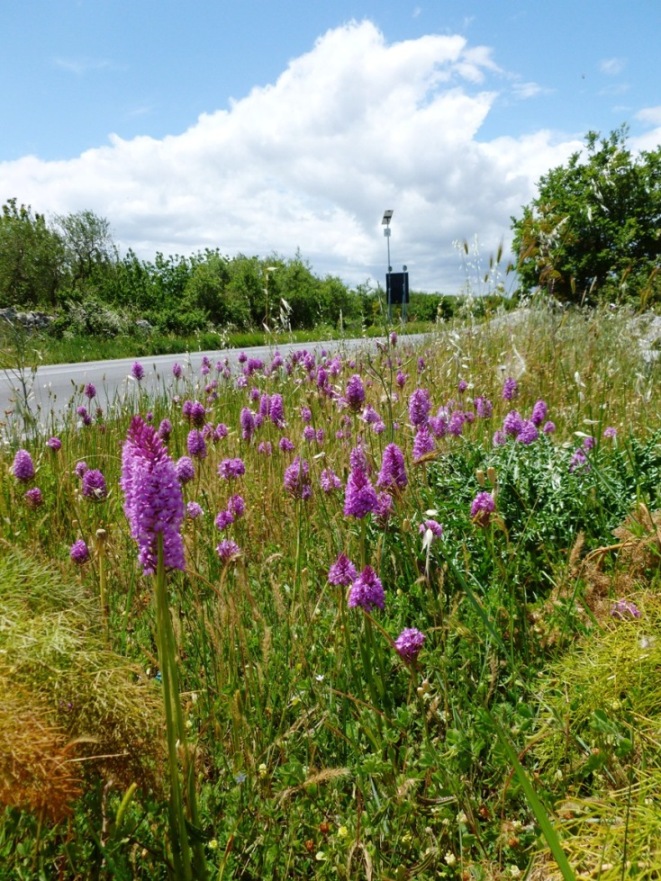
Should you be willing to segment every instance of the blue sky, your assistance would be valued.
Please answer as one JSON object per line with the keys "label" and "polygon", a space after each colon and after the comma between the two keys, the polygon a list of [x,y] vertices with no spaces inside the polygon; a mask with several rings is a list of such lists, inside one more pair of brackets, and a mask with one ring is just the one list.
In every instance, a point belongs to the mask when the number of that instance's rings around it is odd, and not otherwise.
{"label": "blue sky", "polygon": [[0,8],[0,119],[0,202],[12,197],[50,215],[88,208],[109,219],[119,249],[133,248],[144,258],[217,246],[222,252],[293,256],[298,248],[318,274],[334,273],[351,283],[382,279],[386,260],[380,221],[383,209],[393,207],[392,264],[408,263],[413,289],[457,291],[467,279],[453,242],[478,239],[483,260],[510,236],[509,219],[533,196],[538,177],[579,149],[588,129],[606,133],[628,123],[632,149],[654,149],[661,141],[661,64],[658,48],[661,6],[656,0],[605,3],[601,0],[467,0],[463,2],[390,0],[289,0],[285,3],[262,0],[23,0]]}

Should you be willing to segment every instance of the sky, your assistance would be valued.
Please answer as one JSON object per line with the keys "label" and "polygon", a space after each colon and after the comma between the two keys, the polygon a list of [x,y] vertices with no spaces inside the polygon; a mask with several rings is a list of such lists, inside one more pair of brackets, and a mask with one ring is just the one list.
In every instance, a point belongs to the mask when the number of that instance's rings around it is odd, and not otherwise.
{"label": "sky", "polygon": [[49,218],[87,209],[108,220],[120,254],[131,248],[143,259],[218,248],[222,254],[301,256],[320,277],[331,273],[351,285],[385,283],[387,245],[381,222],[384,209],[393,209],[389,250],[394,271],[408,266],[411,290],[459,293],[469,284],[475,292],[486,292],[480,276],[502,241],[507,261],[512,220],[535,195],[538,178],[582,148],[588,130],[606,135],[626,123],[632,151],[655,149],[661,142],[661,2],[657,0],[454,0],[286,0],[6,0],[0,6],[0,204],[13,197]]}

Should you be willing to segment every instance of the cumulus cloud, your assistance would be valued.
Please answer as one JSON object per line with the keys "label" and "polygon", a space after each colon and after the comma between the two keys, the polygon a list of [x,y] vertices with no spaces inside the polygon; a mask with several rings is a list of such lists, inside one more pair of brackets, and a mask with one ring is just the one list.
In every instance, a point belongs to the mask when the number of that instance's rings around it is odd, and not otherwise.
{"label": "cumulus cloud", "polygon": [[506,80],[487,47],[471,45],[460,35],[431,35],[390,44],[370,21],[348,23],[325,33],[308,53],[292,60],[276,81],[230,103],[227,109],[205,113],[186,131],[159,139],[144,136],[126,140],[111,134],[109,143],[65,161],[43,161],[32,155],[0,164],[0,200],[14,196],[40,211],[64,213],[88,208],[109,219],[117,242],[150,259],[159,250],[169,255],[218,246],[223,253],[294,255],[297,246],[316,272],[337,274],[350,283],[383,278],[387,253],[380,223],[384,207],[394,208],[391,243],[392,265],[408,264],[413,289],[456,291],[462,280],[453,241],[478,235],[485,248],[495,250],[502,239],[508,245],[510,218],[532,197],[538,177],[582,145],[577,141],[556,143],[551,132],[541,131],[517,138],[479,139],[480,129]]}

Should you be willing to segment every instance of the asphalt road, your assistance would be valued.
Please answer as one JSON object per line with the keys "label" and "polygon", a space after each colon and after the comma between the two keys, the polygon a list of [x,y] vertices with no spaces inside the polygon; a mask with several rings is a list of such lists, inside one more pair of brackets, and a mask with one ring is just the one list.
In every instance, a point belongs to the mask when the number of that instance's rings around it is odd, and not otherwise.
{"label": "asphalt road", "polygon": [[[82,388],[89,382],[96,386],[99,405],[107,412],[120,402],[132,397],[138,400],[139,386],[130,374],[135,358],[69,364],[49,365],[40,366],[34,374],[29,373],[22,378],[18,371],[0,371],[0,423],[22,430],[20,414],[26,403],[42,428],[55,427],[59,417],[74,401],[78,404],[86,404],[82,397]],[[244,350],[233,349],[154,356],[138,359],[146,372],[139,387],[149,395],[168,389],[173,385],[172,365],[177,361],[184,369],[184,377],[201,381],[200,370],[203,355],[209,357],[212,363],[227,358],[232,368],[237,365],[240,352],[244,351],[251,357],[259,358],[268,363],[277,349],[283,357],[296,350],[339,352],[362,350],[375,351],[377,342],[384,343],[384,339],[360,339],[311,343],[290,343],[273,346],[252,347]],[[420,343],[426,335],[412,335],[401,339]]]}

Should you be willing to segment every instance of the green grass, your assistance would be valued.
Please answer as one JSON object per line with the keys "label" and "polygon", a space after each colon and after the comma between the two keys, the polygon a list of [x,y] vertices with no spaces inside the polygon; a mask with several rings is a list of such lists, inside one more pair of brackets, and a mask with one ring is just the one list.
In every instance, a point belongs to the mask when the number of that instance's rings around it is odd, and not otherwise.
{"label": "green grass", "polygon": [[[563,851],[576,877],[658,876],[661,863],[651,831],[658,826],[659,710],[658,680],[660,551],[653,513],[661,508],[661,419],[659,366],[644,364],[626,316],[607,313],[561,313],[537,307],[513,321],[448,327],[420,349],[369,345],[350,362],[325,363],[332,394],[321,392],[312,365],[301,362],[236,383],[236,374],[204,394],[212,375],[182,379],[176,393],[138,401],[140,411],[173,423],[167,449],[174,460],[186,454],[190,426],[181,413],[185,399],[205,400],[210,425],[226,424],[228,435],[212,441],[182,494],[205,512],[183,524],[187,571],[169,573],[168,586],[189,748],[195,752],[195,785],[209,876],[215,879],[311,878],[390,879],[549,877],[559,872],[548,844]],[[0,824],[0,878],[168,878],[168,776],[154,752],[165,748],[157,659],[153,578],[142,576],[119,489],[121,451],[133,410],[81,427],[72,411],[59,432],[63,449],[53,454],[42,436],[27,444],[37,468],[34,480],[22,485],[10,474],[16,443],[0,447],[0,584],[0,677],[7,705],[0,768],[23,756],[25,794],[0,786],[6,808]],[[375,483],[385,446],[393,440],[403,451],[409,483],[393,494],[390,519],[344,517],[344,491],[325,494],[319,487],[321,471],[330,467],[345,482],[353,449],[361,443]],[[474,398],[490,398],[494,415],[463,422],[461,433],[436,438],[434,452],[415,463],[408,401],[416,386],[429,389],[433,408],[475,413]],[[369,613],[347,606],[346,590],[328,583],[328,570],[340,552],[376,571],[385,588],[385,608]],[[527,445],[513,440],[494,446],[492,437],[513,407],[527,418],[542,398],[557,429]],[[241,411],[276,393],[283,396],[285,426],[278,427],[266,416],[251,442],[241,437]],[[368,402],[384,422],[382,432],[337,402],[353,374],[362,375]],[[298,501],[284,490],[284,474],[296,454],[309,463],[312,498]],[[81,460],[104,473],[110,493],[100,502],[85,497],[74,468]],[[426,635],[418,660],[408,664],[392,647],[400,631],[413,626]],[[470,505],[480,490],[493,493],[497,510],[487,526],[471,521]],[[213,521],[237,492],[245,499],[246,513],[221,534]],[[230,483],[218,475],[219,462],[236,456],[245,462],[245,475]],[[618,598],[639,605],[641,617],[620,621],[609,613]],[[223,537],[237,541],[242,556],[224,565],[215,550]],[[68,549],[80,537],[91,547],[91,562],[76,566]],[[419,527],[430,517],[443,524],[443,539],[429,542]],[[504,377],[517,376],[519,391],[512,403],[500,397]],[[90,759],[101,753],[129,753],[120,769]],[[34,484],[43,491],[43,506],[30,507],[23,496]],[[571,469],[578,448],[586,450],[587,466]],[[282,435],[294,442],[294,452],[279,449]],[[64,692],[77,713],[61,712]],[[304,440],[305,425],[324,435]]]}
{"label": "green grass", "polygon": [[[323,325],[313,329],[267,333],[263,331],[241,332],[202,332],[189,336],[166,335],[155,331],[147,335],[120,335],[109,338],[101,336],[71,335],[57,339],[44,332],[22,334],[19,342],[14,333],[10,336],[0,330],[2,349],[1,369],[12,369],[21,365],[34,366],[46,364],[75,363],[111,359],[148,357],[158,355],[271,345],[293,342],[312,342],[343,339],[356,336],[370,338],[383,335],[384,327],[374,326],[363,329],[359,325],[340,331],[336,328]],[[435,328],[431,322],[412,322],[398,329],[399,334],[427,333]]]}

